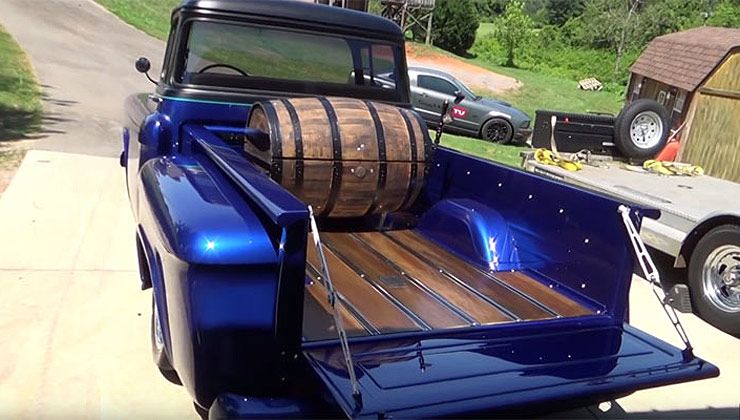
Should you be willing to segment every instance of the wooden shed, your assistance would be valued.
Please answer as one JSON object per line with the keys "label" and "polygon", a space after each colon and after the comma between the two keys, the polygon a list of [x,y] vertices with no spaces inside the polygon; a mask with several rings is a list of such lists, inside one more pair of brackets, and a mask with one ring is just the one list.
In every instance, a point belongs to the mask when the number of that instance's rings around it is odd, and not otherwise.
{"label": "wooden shed", "polygon": [[703,166],[707,174],[740,183],[740,29],[708,27],[701,27],[654,38],[631,68],[632,73],[627,96],[628,101],[640,98],[651,98],[664,105],[670,115],[672,128],[678,128],[685,120],[686,124],[680,135],[681,143],[679,160]]}

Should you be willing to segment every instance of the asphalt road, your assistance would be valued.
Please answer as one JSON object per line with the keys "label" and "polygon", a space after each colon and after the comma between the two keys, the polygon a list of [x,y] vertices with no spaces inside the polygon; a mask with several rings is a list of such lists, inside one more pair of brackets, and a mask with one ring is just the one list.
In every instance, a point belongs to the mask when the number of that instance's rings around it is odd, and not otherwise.
{"label": "asphalt road", "polygon": [[[125,192],[123,172],[117,162],[123,99],[132,92],[152,90],[145,78],[133,70],[133,61],[140,55],[148,55],[156,65],[163,53],[163,44],[127,26],[89,0],[0,0],[0,21],[27,51],[43,87],[46,116],[40,139],[25,159],[0,202],[0,418],[195,418],[187,393],[161,378],[150,360],[149,343],[150,294],[139,291],[133,242],[134,227]],[[640,392],[617,402],[605,413],[593,407],[558,415],[585,418],[658,417],[737,418],[740,342],[689,315],[683,316],[697,353],[721,366],[721,378]],[[636,279],[631,292],[633,321],[640,327],[675,343],[671,327],[644,281]]]}

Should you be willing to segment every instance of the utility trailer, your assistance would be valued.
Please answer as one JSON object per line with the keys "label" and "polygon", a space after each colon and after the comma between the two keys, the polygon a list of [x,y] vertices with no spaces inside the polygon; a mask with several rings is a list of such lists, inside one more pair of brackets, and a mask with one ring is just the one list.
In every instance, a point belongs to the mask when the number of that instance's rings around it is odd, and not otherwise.
{"label": "utility trailer", "polygon": [[[403,32],[392,22],[363,13],[302,2],[187,0],[172,13],[172,27],[162,71],[154,95],[138,94],[127,98],[122,157],[135,222],[141,286],[152,291],[152,352],[158,368],[185,387],[199,408],[213,418],[298,417],[420,417],[533,413],[596,403],[646,388],[717,376],[718,368],[694,355],[687,340],[683,351],[626,324],[628,299],[635,254],[646,260],[637,231],[642,221],[660,215],[656,209],[627,203],[433,144],[423,120],[411,109]],[[391,75],[394,87],[374,81],[378,74]],[[136,68],[146,74],[150,62],[141,58]]]}
{"label": "utility trailer", "polygon": [[[643,240],[652,250],[668,255],[674,269],[671,274],[679,276],[680,284],[688,286],[693,309],[705,320],[728,333],[740,337],[740,184],[704,175],[696,177],[682,176],[664,176],[651,173],[615,160],[598,160],[599,166],[584,165],[581,171],[574,172],[555,166],[538,163],[530,152],[523,155],[523,167],[528,171],[591,190],[607,194],[617,199],[636,203],[658,209],[662,212],[658,219],[644,219],[640,233]],[[681,293],[678,289],[670,295],[680,298]]]}

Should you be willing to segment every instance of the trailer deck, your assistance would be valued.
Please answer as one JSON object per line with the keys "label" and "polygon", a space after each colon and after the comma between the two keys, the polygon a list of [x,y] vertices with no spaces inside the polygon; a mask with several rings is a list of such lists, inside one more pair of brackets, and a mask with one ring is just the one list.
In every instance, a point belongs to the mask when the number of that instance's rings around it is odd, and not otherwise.
{"label": "trailer deck", "polygon": [[624,168],[626,164],[616,161],[603,161],[603,167],[596,167],[585,165],[581,171],[571,172],[556,166],[540,164],[525,154],[523,166],[525,170],[610,195],[620,200],[625,200],[659,209],[662,213],[658,220],[644,218],[640,234],[647,245],[676,257],[686,236],[699,224],[703,221],[716,216],[730,214],[740,216],[740,184],[704,175],[696,177],[682,176],[664,176],[642,171],[633,167]]}

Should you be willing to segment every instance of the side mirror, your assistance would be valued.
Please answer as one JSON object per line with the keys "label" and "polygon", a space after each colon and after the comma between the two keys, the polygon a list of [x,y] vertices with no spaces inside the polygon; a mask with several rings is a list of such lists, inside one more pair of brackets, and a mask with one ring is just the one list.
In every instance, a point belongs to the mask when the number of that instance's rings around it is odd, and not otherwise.
{"label": "side mirror", "polygon": [[145,75],[150,82],[157,84],[157,82],[153,79],[152,79],[148,73],[151,67],[151,64],[148,58],[144,57],[141,57],[136,60],[135,65],[136,70],[141,73],[145,74]]}
{"label": "side mirror", "polygon": [[146,73],[150,70],[151,66],[151,64],[148,58],[144,57],[141,57],[136,60],[135,65],[136,70],[141,73]]}
{"label": "side mirror", "polygon": [[458,104],[467,97],[465,95],[462,91],[457,90],[459,91],[455,91],[455,97],[454,104]]}

